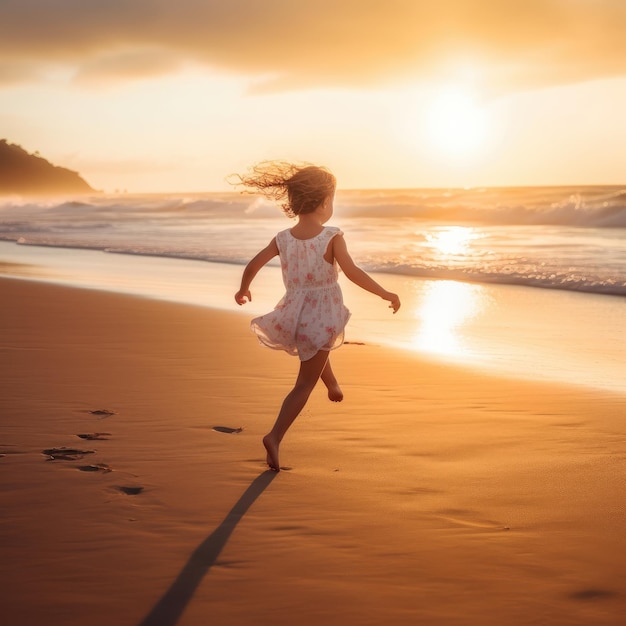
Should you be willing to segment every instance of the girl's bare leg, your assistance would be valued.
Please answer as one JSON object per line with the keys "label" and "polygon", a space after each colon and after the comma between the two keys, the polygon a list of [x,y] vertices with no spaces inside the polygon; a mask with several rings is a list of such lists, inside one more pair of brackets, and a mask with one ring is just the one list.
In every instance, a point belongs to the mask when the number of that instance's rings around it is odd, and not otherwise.
{"label": "girl's bare leg", "polygon": [[300,368],[296,382],[292,390],[285,398],[272,430],[262,439],[267,452],[267,462],[270,468],[276,471],[280,471],[279,456],[279,446],[286,432],[304,407],[312,391],[319,379],[325,367],[328,357],[328,351],[318,351],[315,356],[308,360],[300,362]]}
{"label": "girl's bare leg", "polygon": [[343,393],[333,372],[329,358],[327,361],[323,371],[322,370],[321,378],[328,390],[328,398],[334,402],[341,402],[343,399]]}

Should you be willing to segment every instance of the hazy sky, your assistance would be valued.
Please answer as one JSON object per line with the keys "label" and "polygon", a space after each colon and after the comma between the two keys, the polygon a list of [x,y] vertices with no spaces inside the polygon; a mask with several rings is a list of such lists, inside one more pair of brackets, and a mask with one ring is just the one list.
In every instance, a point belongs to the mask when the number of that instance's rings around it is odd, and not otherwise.
{"label": "hazy sky", "polygon": [[613,0],[201,0],[0,0],[0,136],[81,173],[92,186],[107,191],[208,191],[228,188],[223,178],[257,161],[275,158],[322,163],[335,171],[342,188],[626,183],[626,0]]}

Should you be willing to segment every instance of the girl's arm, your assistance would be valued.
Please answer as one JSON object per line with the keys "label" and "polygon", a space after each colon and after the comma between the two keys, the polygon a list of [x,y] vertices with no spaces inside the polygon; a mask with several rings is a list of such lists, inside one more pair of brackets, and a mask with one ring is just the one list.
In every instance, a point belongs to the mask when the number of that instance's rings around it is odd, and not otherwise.
{"label": "girl's arm", "polygon": [[251,301],[250,285],[252,281],[261,268],[265,266],[270,260],[279,254],[277,243],[274,237],[271,242],[254,257],[247,265],[243,272],[240,289],[235,295],[235,300],[239,305],[243,305],[247,301]]}
{"label": "girl's arm", "polygon": [[355,264],[347,249],[346,241],[342,235],[336,235],[332,240],[332,253],[347,278],[363,289],[377,295],[383,299],[390,302],[390,307],[395,315],[401,305],[400,300],[397,294],[387,291],[373,279],[363,270]]}

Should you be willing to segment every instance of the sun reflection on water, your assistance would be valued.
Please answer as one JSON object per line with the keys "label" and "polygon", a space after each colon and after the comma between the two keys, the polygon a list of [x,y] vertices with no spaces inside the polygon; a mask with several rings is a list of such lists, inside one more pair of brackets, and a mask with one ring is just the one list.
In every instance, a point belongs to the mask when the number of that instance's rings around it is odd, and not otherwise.
{"label": "sun reflection on water", "polygon": [[482,237],[473,227],[455,226],[449,226],[438,229],[426,235],[426,240],[431,248],[442,256],[455,255],[466,255],[469,251],[472,240]]}
{"label": "sun reflection on water", "polygon": [[462,326],[470,320],[479,310],[482,297],[480,286],[453,281],[434,281],[426,286],[422,299],[414,313],[415,317],[420,321],[417,333],[413,338],[412,343],[414,347],[420,350],[450,356],[458,356],[467,355],[469,351],[463,340]]}

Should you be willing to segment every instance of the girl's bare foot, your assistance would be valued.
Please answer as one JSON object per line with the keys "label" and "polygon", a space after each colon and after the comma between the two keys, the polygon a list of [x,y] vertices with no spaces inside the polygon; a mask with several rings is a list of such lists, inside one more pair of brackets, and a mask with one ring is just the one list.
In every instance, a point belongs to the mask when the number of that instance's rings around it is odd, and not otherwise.
{"label": "girl's bare foot", "polygon": [[269,434],[263,438],[263,444],[267,452],[266,460],[269,468],[279,473],[280,469],[279,458],[278,454],[279,442],[276,442],[274,438]]}
{"label": "girl's bare foot", "polygon": [[327,384],[328,393],[328,397],[330,401],[336,402],[340,402],[344,399],[343,393],[337,382],[335,380],[334,384]]}
{"label": "girl's bare foot", "polygon": [[330,363],[330,359],[328,359],[320,376],[328,391],[328,397],[330,401],[337,402],[341,402],[344,396],[342,391],[335,376]]}

